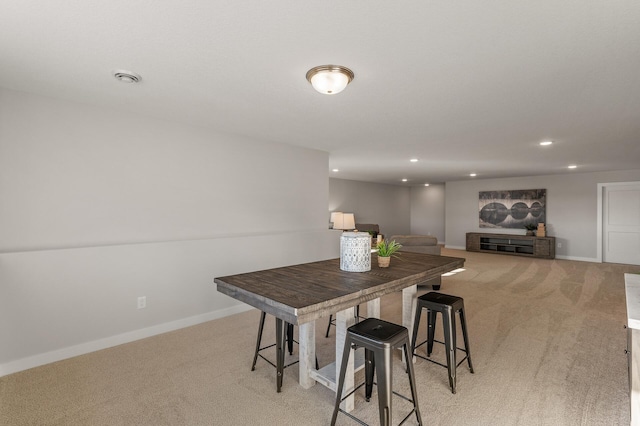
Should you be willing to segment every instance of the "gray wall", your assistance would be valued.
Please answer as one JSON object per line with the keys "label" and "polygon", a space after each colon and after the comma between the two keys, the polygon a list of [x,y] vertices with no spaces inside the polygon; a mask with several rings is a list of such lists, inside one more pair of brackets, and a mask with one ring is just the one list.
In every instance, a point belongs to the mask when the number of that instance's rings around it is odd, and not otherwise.
{"label": "gray wall", "polygon": [[[444,243],[445,231],[445,184],[437,184],[426,187],[406,187],[332,178],[329,181],[329,212],[333,211],[354,212],[357,223],[378,223],[383,233],[388,236],[395,234],[420,234],[436,236],[440,242]],[[393,209],[388,208],[393,205]]]}
{"label": "gray wall", "polygon": [[526,230],[504,229],[490,230],[486,228],[480,228],[478,214],[479,206],[478,191],[526,189],[534,189],[543,188],[547,190],[547,206],[546,210],[548,235],[556,237],[562,248],[556,248],[557,257],[589,261],[597,261],[598,247],[598,183],[640,181],[640,169],[616,172],[583,173],[569,172],[558,175],[516,178],[459,181],[446,183],[445,207],[446,219],[446,237],[447,247],[465,249],[465,233],[470,232],[487,232],[524,234]]}
{"label": "gray wall", "polygon": [[326,222],[329,222],[330,212],[337,211],[355,213],[356,223],[379,223],[381,233],[387,236],[395,234],[406,234],[410,232],[411,207],[410,187],[371,183],[349,180],[329,178],[329,210],[326,214]]}
{"label": "gray wall", "polygon": [[[202,129],[0,89],[0,332],[0,375],[238,312],[248,307],[215,291],[213,277],[339,256],[339,234],[327,230],[328,180],[328,154],[317,151],[223,135]],[[147,296],[147,309],[136,310],[137,296]]]}
{"label": "gray wall", "polygon": [[430,235],[437,237],[439,243],[445,244],[445,184],[432,184],[428,187],[421,186],[411,188],[411,234]]}

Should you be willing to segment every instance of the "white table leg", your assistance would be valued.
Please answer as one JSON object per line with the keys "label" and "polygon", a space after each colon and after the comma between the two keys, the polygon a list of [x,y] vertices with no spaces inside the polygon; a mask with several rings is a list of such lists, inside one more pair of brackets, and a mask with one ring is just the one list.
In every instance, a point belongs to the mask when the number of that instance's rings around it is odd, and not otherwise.
{"label": "white table leg", "polygon": [[315,360],[316,356],[315,343],[315,321],[299,324],[299,382],[302,387],[306,389],[310,388],[317,382],[310,377],[310,371],[315,368]]}
{"label": "white table leg", "polygon": [[[402,290],[403,307],[402,320],[403,326],[407,328],[409,332],[409,338],[411,343],[415,313],[417,302],[416,303],[417,295],[417,285],[413,285]],[[404,357],[404,353],[402,353],[402,360],[406,365],[406,361]],[[415,362],[415,357],[412,361]]]}
{"label": "white table leg", "polygon": [[370,318],[380,318],[380,298],[378,298],[367,302],[367,317]]}
{"label": "white table leg", "polygon": [[[338,312],[336,315],[336,384],[337,387],[341,367],[346,336],[346,329],[355,323],[355,308],[353,307]],[[354,386],[354,351],[351,349],[345,374],[345,378],[342,395],[347,394],[353,390]],[[345,399],[341,405],[342,409],[348,412],[352,411],[354,407],[354,397],[352,394],[349,398]]]}

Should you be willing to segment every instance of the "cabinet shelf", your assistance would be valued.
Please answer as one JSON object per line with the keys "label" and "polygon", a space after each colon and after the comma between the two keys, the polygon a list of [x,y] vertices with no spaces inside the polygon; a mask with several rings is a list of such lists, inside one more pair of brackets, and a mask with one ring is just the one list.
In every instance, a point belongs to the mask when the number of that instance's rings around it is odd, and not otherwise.
{"label": "cabinet shelf", "polygon": [[466,233],[466,250],[469,251],[495,253],[534,257],[551,259],[555,258],[555,237],[543,237],[503,234],[475,233]]}

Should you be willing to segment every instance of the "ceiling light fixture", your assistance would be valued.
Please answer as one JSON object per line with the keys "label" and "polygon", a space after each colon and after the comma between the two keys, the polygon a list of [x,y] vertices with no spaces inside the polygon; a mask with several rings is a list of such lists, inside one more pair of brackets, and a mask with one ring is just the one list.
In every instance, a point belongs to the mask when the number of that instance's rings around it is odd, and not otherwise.
{"label": "ceiling light fixture", "polygon": [[549,140],[545,141],[543,141],[539,143],[542,146],[547,146],[552,144],[553,142]]}
{"label": "ceiling light fixture", "polygon": [[409,180],[407,178],[403,178],[402,181],[402,182],[406,182]]}
{"label": "ceiling light fixture", "polygon": [[429,183],[425,183],[424,186],[427,187],[430,185]]}
{"label": "ceiling light fixture", "polygon": [[339,169],[335,168],[331,170],[333,171],[332,172],[336,173],[339,172]]}
{"label": "ceiling light fixture", "polygon": [[576,169],[577,167],[577,165],[569,165],[568,168],[571,169]]}
{"label": "ceiling light fixture", "polygon": [[414,163],[419,161],[418,160],[417,158],[413,158],[409,160],[411,161],[410,162]]}
{"label": "ceiling light fixture", "polygon": [[307,72],[306,77],[316,91],[323,94],[328,94],[330,95],[339,93],[344,90],[349,83],[354,79],[354,73],[349,69],[345,67],[337,65],[323,65],[314,67]]}
{"label": "ceiling light fixture", "polygon": [[113,72],[113,76],[118,80],[125,83],[137,83],[141,81],[141,76],[137,74],[130,71],[122,70],[116,70],[114,71]]}
{"label": "ceiling light fixture", "polygon": [[478,175],[475,173],[470,173],[469,176],[471,177],[475,177]]}

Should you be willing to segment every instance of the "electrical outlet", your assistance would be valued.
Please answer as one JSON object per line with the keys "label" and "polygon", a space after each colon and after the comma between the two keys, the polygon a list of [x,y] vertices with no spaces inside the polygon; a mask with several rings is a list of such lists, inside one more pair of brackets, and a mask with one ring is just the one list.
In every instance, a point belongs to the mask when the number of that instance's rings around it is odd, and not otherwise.
{"label": "electrical outlet", "polygon": [[142,296],[137,298],[137,309],[141,309],[146,308],[146,296]]}
{"label": "electrical outlet", "polygon": [[558,242],[557,245],[558,248],[562,248],[562,243],[560,242]]}

